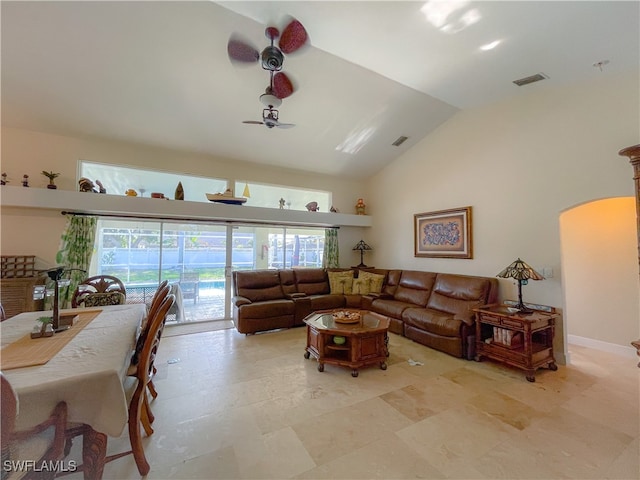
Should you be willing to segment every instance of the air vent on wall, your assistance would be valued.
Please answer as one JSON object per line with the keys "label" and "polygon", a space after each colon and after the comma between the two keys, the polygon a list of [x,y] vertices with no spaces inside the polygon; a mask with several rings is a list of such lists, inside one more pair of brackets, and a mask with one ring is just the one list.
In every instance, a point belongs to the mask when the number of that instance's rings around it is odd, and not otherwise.
{"label": "air vent on wall", "polygon": [[401,136],[392,143],[393,146],[399,146],[403,143],[409,138],[405,136]]}
{"label": "air vent on wall", "polygon": [[549,78],[549,77],[542,73],[537,73],[537,74],[527,77],[523,78],[513,81],[513,83],[519,86],[523,86],[529,84]]}

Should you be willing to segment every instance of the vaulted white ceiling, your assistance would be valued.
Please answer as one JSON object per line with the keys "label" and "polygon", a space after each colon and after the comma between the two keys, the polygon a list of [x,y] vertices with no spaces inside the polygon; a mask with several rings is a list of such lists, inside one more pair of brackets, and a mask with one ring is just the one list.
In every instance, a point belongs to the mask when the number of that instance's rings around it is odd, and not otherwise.
{"label": "vaulted white ceiling", "polygon": [[[138,2],[1,2],[2,125],[74,136],[88,135],[210,154],[225,158],[356,178],[371,175],[406,151],[461,109],[473,108],[539,89],[575,83],[622,71],[638,71],[640,60],[640,3],[634,1],[500,2],[435,1],[423,2],[390,1],[320,2],[303,1],[267,2],[150,1]],[[227,42],[231,34],[238,31],[260,49],[269,44],[264,34],[265,25],[281,26],[288,14],[302,22],[310,35],[310,46],[285,58],[284,71],[294,79],[298,90],[280,106],[280,121],[297,125],[293,128],[282,129],[243,124],[242,120],[260,120],[263,107],[258,98],[268,84],[268,74],[257,65],[238,67],[227,58]],[[511,81],[539,73],[548,76],[546,80],[519,88]],[[402,135],[410,138],[400,147],[390,145]],[[499,42],[491,51],[480,48],[493,42]],[[600,69],[592,64],[606,62]]]}

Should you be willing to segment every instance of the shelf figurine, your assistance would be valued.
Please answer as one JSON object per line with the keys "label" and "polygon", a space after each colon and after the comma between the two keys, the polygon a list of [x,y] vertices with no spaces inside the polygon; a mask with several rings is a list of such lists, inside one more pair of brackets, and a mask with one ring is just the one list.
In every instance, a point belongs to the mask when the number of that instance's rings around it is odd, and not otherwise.
{"label": "shelf figurine", "polygon": [[54,182],[54,179],[60,176],[60,173],[54,173],[53,171],[49,171],[49,172],[43,170],[41,173],[49,179],[49,183],[47,186],[48,189],[57,189],[57,187]]}
{"label": "shelf figurine", "polygon": [[279,201],[279,209],[284,209],[285,201],[282,197]]}
{"label": "shelf figurine", "polygon": [[176,188],[174,196],[175,200],[184,200],[184,190],[181,182],[179,182]]}
{"label": "shelf figurine", "polygon": [[5,172],[4,171],[1,175],[0,185],[6,185],[8,182],[7,177],[7,173]]}
{"label": "shelf figurine", "polygon": [[365,215],[365,210],[366,206],[362,198],[359,198],[355,206],[357,216],[358,215]]}

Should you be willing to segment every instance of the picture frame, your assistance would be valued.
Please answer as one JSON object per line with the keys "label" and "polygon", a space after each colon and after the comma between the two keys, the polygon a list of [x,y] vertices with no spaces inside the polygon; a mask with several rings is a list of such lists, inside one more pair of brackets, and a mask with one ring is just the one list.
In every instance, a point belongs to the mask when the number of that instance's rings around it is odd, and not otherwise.
{"label": "picture frame", "polygon": [[414,214],[414,257],[473,259],[472,242],[472,206]]}

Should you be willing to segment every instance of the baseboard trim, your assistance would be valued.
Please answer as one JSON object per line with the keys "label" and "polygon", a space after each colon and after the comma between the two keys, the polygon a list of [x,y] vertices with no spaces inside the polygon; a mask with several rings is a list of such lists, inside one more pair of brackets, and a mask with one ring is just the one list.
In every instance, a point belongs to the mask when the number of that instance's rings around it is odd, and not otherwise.
{"label": "baseboard trim", "polygon": [[604,351],[622,356],[628,358],[635,358],[637,354],[636,349],[631,346],[628,347],[599,340],[573,335],[568,335],[567,338],[568,343],[591,348],[602,351]]}

